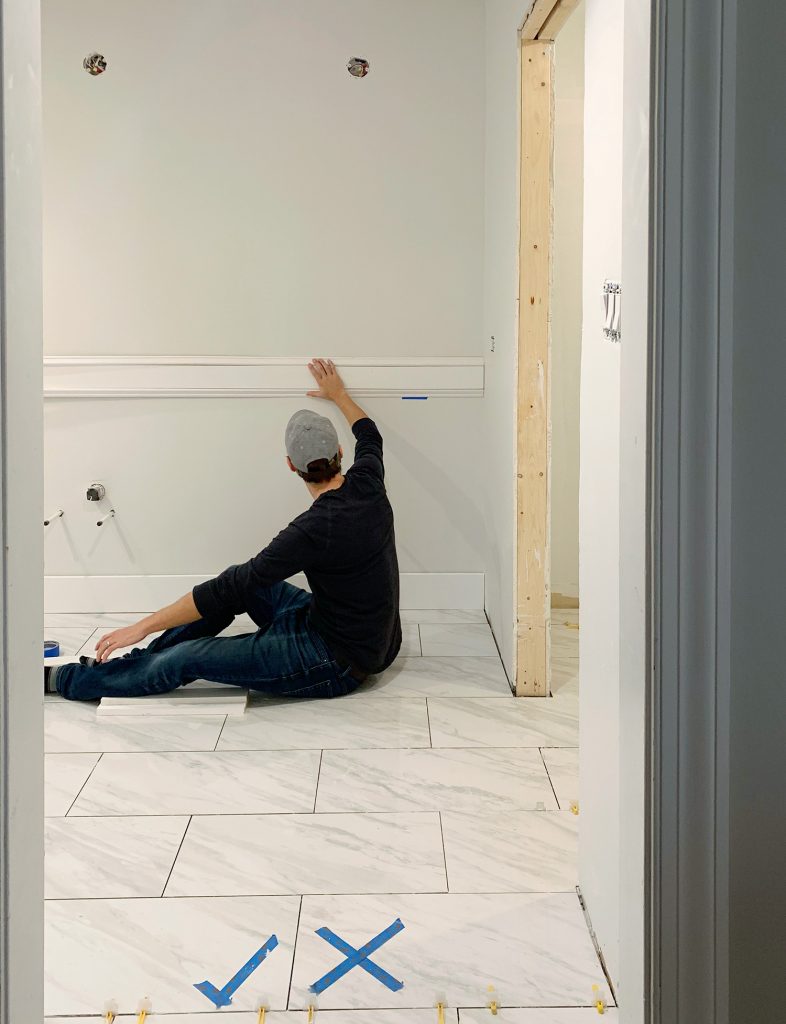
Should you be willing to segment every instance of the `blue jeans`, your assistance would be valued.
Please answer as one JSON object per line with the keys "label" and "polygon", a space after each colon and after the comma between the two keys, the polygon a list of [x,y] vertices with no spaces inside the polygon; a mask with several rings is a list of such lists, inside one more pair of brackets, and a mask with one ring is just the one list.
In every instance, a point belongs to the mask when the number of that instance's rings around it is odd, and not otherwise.
{"label": "blue jeans", "polygon": [[290,584],[282,582],[260,590],[247,610],[259,630],[253,633],[228,637],[217,636],[235,619],[232,614],[213,619],[205,618],[166,631],[145,649],[136,648],[120,658],[92,666],[70,664],[56,668],[55,687],[64,698],[72,700],[90,700],[108,696],[128,697],[164,693],[200,678],[260,691],[271,695],[303,698],[334,697],[349,693],[358,686],[349,669],[339,666],[320,635],[308,623],[308,611],[311,599],[308,593]]}

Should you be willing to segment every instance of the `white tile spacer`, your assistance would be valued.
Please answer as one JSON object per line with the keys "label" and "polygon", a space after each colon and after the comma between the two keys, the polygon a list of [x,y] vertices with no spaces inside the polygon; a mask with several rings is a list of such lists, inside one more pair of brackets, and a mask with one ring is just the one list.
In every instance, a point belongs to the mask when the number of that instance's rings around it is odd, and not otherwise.
{"label": "white tile spacer", "polygon": [[137,1024],[144,1024],[147,1017],[152,1011],[152,1004],[147,996],[140,1001],[138,1008],[138,1013]]}
{"label": "white tile spacer", "polygon": [[114,1000],[110,1000],[105,1003],[103,1013],[103,1018],[106,1024],[111,1024],[115,1021],[118,1011],[118,1003]]}

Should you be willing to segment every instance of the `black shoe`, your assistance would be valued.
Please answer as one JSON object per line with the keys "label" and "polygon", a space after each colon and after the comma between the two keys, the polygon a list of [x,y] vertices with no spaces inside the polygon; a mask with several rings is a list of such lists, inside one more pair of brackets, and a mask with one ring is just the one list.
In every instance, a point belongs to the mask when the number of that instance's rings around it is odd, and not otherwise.
{"label": "black shoe", "polygon": [[84,666],[89,667],[93,667],[97,664],[97,659],[93,657],[87,656],[79,656],[79,663]]}
{"label": "black shoe", "polygon": [[54,680],[55,677],[54,666],[44,666],[44,694],[51,694],[57,692]]}

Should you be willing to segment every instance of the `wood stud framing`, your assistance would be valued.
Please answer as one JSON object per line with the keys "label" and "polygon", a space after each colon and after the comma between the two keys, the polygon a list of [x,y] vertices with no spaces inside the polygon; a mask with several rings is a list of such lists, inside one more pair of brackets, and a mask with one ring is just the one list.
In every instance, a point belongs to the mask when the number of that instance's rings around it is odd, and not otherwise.
{"label": "wood stud framing", "polygon": [[[529,40],[523,32],[521,48],[521,155],[520,184],[521,198],[518,365],[517,486],[517,656],[516,695],[523,696],[549,696],[550,601],[550,309],[552,225],[553,78],[553,43]],[[546,18],[555,5],[536,3],[533,9],[549,7]]]}
{"label": "wood stud framing", "polygon": [[546,19],[538,33],[537,38],[542,41],[544,40],[553,41],[569,17],[578,6],[581,0],[559,0],[559,2],[553,5],[553,9]]}
{"label": "wood stud framing", "polygon": [[553,41],[560,30],[570,15],[578,6],[581,0],[535,0],[521,28],[521,37],[524,42],[538,40]]}

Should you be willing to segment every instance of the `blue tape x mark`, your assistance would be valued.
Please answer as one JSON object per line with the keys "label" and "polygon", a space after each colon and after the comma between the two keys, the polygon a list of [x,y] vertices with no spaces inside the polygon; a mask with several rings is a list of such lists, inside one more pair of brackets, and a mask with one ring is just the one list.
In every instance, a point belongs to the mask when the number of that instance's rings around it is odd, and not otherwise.
{"label": "blue tape x mark", "polygon": [[227,1006],[232,1003],[232,996],[237,990],[260,965],[271,951],[278,947],[278,939],[274,933],[267,941],[227,983],[220,990],[208,981],[193,985],[218,1007]]}
{"label": "blue tape x mark", "polygon": [[346,942],[329,929],[325,927],[318,929],[316,933],[335,948],[345,954],[346,958],[343,962],[312,985],[309,990],[315,994],[319,994],[337,981],[355,967],[359,966],[392,991],[398,991],[404,987],[403,982],[397,980],[369,959],[371,954],[404,928],[402,921],[398,918],[394,923],[358,950]]}

